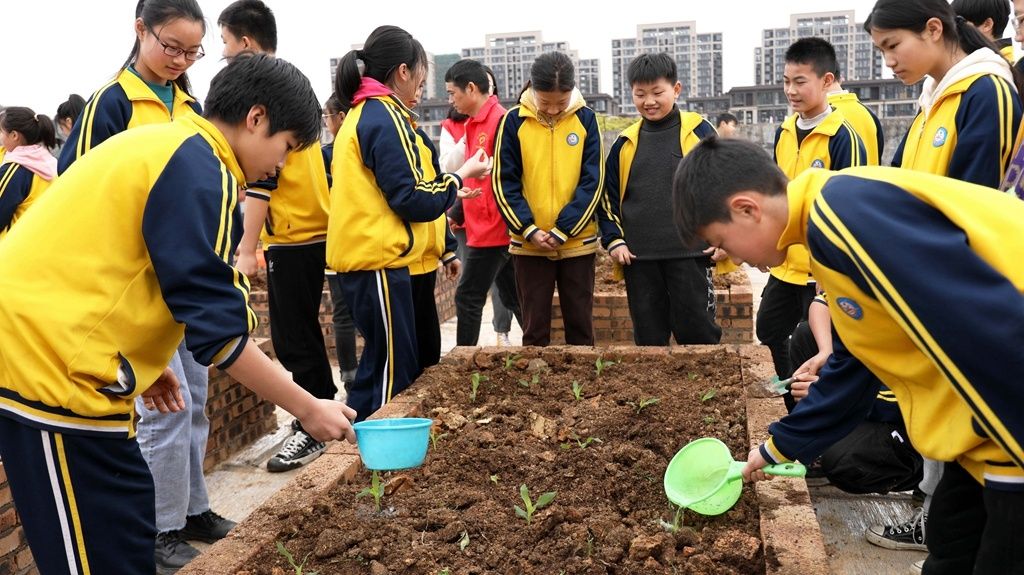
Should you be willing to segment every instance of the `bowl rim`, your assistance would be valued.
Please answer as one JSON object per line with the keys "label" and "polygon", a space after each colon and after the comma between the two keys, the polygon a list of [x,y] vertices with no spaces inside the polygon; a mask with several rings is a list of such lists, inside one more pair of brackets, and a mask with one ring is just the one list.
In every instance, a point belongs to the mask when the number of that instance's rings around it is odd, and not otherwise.
{"label": "bowl rim", "polygon": [[353,424],[353,430],[404,430],[421,428],[429,425],[433,425],[433,420],[428,418],[410,418],[387,418],[370,420],[366,420]]}

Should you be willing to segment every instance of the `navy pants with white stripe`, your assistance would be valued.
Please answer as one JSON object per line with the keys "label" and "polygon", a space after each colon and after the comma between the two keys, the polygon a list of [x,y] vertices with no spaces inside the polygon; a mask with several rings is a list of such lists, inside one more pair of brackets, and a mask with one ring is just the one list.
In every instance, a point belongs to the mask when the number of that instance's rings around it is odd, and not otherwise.
{"label": "navy pants with white stripe", "polygon": [[365,343],[355,381],[348,390],[346,404],[357,411],[357,422],[366,418],[411,384],[418,372],[417,347],[410,278],[407,267],[396,270],[363,271],[340,273],[346,301],[358,329],[365,339]]}
{"label": "navy pants with white stripe", "polygon": [[156,534],[154,484],[148,467],[135,440],[92,437],[51,432],[28,426],[6,417],[0,417],[0,451],[17,510],[20,516],[36,565],[42,575],[126,575],[153,574],[155,570],[154,554]]}

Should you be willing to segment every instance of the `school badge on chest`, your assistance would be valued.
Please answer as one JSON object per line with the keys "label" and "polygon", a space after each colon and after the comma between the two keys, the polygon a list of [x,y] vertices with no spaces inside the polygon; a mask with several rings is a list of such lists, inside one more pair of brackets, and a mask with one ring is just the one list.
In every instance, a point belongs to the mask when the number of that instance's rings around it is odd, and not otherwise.
{"label": "school badge on chest", "polygon": [[819,159],[815,159],[811,164],[812,169],[813,168],[824,168],[825,166],[823,160]]}
{"label": "school badge on chest", "polygon": [[579,136],[575,133],[570,133],[566,139],[567,144],[571,146],[576,146],[579,142]]}
{"label": "school badge on chest", "polygon": [[863,310],[859,304],[850,298],[841,297],[836,300],[837,306],[846,314],[855,320],[860,320],[863,316]]}
{"label": "school badge on chest", "polygon": [[932,142],[933,147],[942,147],[946,143],[948,136],[948,132],[946,128],[940,127],[936,132]]}

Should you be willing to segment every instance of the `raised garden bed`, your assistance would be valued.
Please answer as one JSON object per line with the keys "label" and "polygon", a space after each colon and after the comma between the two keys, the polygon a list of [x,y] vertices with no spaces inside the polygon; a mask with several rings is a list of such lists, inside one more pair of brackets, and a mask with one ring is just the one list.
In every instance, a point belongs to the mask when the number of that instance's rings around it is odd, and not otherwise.
{"label": "raised garden bed", "polygon": [[[427,415],[436,419],[435,442],[424,468],[384,475],[390,490],[377,513],[370,498],[355,498],[370,482],[370,473],[360,469],[352,448],[338,443],[242,524],[234,534],[184,569],[183,574],[239,573],[276,575],[295,572],[275,547],[279,541],[300,561],[308,555],[305,570],[325,574],[442,573],[820,573],[805,567],[818,561],[794,561],[777,539],[761,539],[765,518],[753,489],[747,485],[738,506],[720,517],[706,518],[685,512],[680,529],[671,528],[676,515],[664,496],[660,482],[669,458],[687,441],[709,435],[724,439],[738,458],[744,456],[748,445],[743,374],[752,352],[721,346],[673,350],[625,348],[594,351],[577,348],[526,349],[517,359],[504,350],[457,350],[418,380],[415,386],[379,412],[378,416]],[[786,524],[782,508],[804,505],[812,524],[799,526],[803,540],[820,548],[803,481],[775,480],[784,493],[771,500],[770,523]],[[557,491],[553,503],[536,512],[529,525],[514,512],[514,505],[524,506],[518,489],[525,483],[534,502],[542,492]],[[478,388],[476,401],[469,400],[473,373],[489,376]],[[605,367],[598,378],[595,366],[597,359],[622,361]],[[572,395],[572,381],[583,385],[580,401]]]}

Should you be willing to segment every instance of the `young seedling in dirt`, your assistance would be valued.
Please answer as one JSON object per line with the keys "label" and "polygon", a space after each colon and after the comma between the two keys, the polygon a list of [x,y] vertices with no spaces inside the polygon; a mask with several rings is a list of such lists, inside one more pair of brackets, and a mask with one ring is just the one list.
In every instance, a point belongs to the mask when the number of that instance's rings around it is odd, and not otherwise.
{"label": "young seedling in dirt", "polygon": [[595,369],[597,377],[601,377],[602,372],[613,365],[615,365],[617,362],[613,360],[605,360],[600,357],[599,356],[595,362]]}
{"label": "young seedling in dirt", "polygon": [[470,538],[467,531],[463,531],[459,543],[460,551],[464,551],[470,543]]}
{"label": "young seedling in dirt", "polygon": [[540,375],[536,373],[532,375],[531,380],[521,379],[519,381],[520,386],[528,389],[532,385],[538,384],[540,380]]}
{"label": "young seedling in dirt", "polygon": [[451,575],[451,571],[450,568],[444,568],[438,572],[438,575]]}
{"label": "young seedling in dirt", "polygon": [[715,418],[712,416],[708,415],[703,418],[703,422],[706,424],[711,424],[715,422]]}
{"label": "young seedling in dirt", "polygon": [[520,488],[520,494],[525,506],[525,509],[518,506],[514,506],[516,515],[524,519],[528,525],[531,523],[533,514],[537,511],[550,504],[556,498],[557,492],[555,491],[542,493],[534,503],[531,499],[527,485],[523,483]]}
{"label": "young seedling in dirt", "polygon": [[489,377],[480,375],[479,372],[474,372],[471,376],[471,390],[470,397],[471,403],[475,403],[477,396],[478,391],[481,383],[488,381]]}
{"label": "young seedling in dirt", "polygon": [[521,357],[519,354],[507,354],[504,359],[504,364],[503,369],[506,371],[510,370]]}
{"label": "young seedling in dirt", "polygon": [[676,507],[675,515],[671,523],[665,522],[664,520],[660,520],[661,526],[667,531],[673,533],[677,533],[683,526],[684,510],[686,509],[682,507]]}
{"label": "young seedling in dirt", "polygon": [[717,389],[711,388],[706,391],[701,397],[701,402],[706,402],[715,397],[717,393]]}
{"label": "young seedling in dirt", "polygon": [[305,564],[312,552],[306,554],[301,563],[296,563],[294,556],[287,550],[281,541],[276,541],[277,552],[284,557],[288,562],[290,566],[294,569],[295,575],[318,575],[316,571],[304,572]]}
{"label": "young seedling in dirt", "polygon": [[499,482],[499,476],[498,474],[494,474],[489,476],[489,480],[497,486]]}
{"label": "young seedling in dirt", "polygon": [[626,404],[633,407],[638,416],[644,409],[648,407],[656,404],[660,402],[660,398],[652,397],[653,398],[641,399],[637,402],[630,401]]}
{"label": "young seedling in dirt", "polygon": [[[601,439],[597,437],[588,437],[585,439],[581,439],[578,437],[574,436],[570,438],[573,439],[578,447],[581,449],[585,449],[592,443],[604,443]],[[562,449],[569,449],[572,447],[572,443],[567,442],[560,445]]]}
{"label": "young seedling in dirt", "polygon": [[436,450],[438,442],[443,439],[449,435],[448,433],[437,433],[437,430],[431,429],[429,437],[430,442],[432,450]]}
{"label": "young seedling in dirt", "polygon": [[584,385],[580,384],[577,380],[573,380],[572,385],[572,394],[576,401],[581,401],[583,398],[583,391]]}
{"label": "young seedling in dirt", "polygon": [[381,512],[381,502],[384,492],[384,487],[380,480],[378,471],[374,470],[372,473],[371,482],[371,486],[364,489],[357,494],[357,499],[369,495],[373,497],[376,511]]}
{"label": "young seedling in dirt", "polygon": [[697,373],[692,372],[688,374],[689,379],[692,381],[697,379],[698,375]]}

